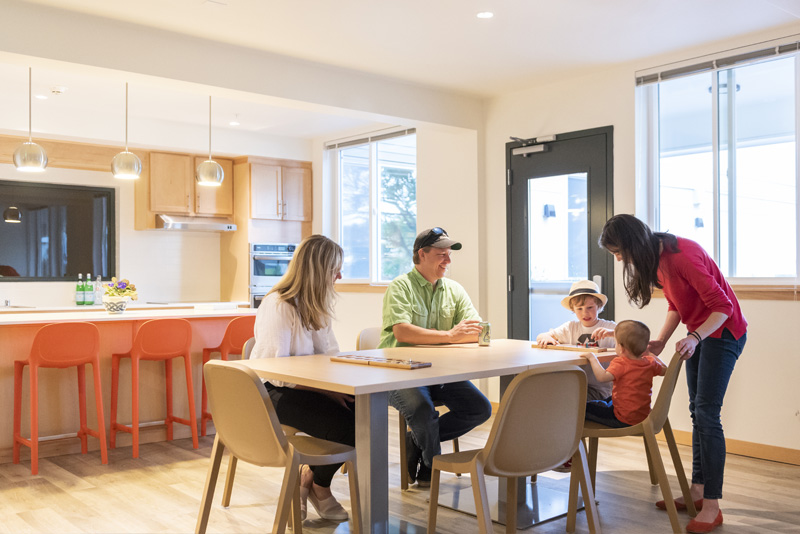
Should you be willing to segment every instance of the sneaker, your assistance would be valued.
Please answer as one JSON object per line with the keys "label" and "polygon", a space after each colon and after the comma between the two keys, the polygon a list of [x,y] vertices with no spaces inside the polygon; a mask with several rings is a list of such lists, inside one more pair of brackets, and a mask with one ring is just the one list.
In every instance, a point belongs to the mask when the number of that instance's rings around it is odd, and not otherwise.
{"label": "sneaker", "polygon": [[421,488],[429,488],[431,484],[431,468],[426,465],[424,461],[420,461],[419,465],[419,469],[417,475],[417,485]]}
{"label": "sneaker", "polygon": [[407,468],[409,484],[413,484],[417,479],[417,474],[421,461],[422,452],[413,439],[412,433],[408,430],[406,433],[406,452]]}
{"label": "sneaker", "polygon": [[569,473],[571,472],[572,464],[572,460],[570,459],[562,465],[552,470],[554,471],[562,473]]}
{"label": "sneaker", "polygon": [[322,500],[318,498],[312,489],[308,495],[308,500],[315,509],[320,517],[327,520],[336,521],[346,521],[349,517],[348,513],[335,498],[333,495]]}

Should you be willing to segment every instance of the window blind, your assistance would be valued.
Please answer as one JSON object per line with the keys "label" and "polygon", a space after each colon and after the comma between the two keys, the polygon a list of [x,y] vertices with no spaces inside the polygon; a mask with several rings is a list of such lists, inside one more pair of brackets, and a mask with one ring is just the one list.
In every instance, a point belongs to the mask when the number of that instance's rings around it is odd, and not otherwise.
{"label": "window blind", "polygon": [[742,64],[760,59],[786,54],[797,53],[800,49],[800,40],[794,42],[772,46],[743,53],[720,57],[712,60],[706,60],[695,63],[661,71],[652,72],[636,77],[636,86],[650,84],[707,71],[712,71],[729,68],[735,65]]}
{"label": "window blind", "polygon": [[350,139],[339,141],[332,141],[325,144],[325,149],[328,150],[349,147],[387,139],[397,137],[413,134],[417,131],[414,127],[409,129],[403,129],[381,134],[377,134],[355,139]]}

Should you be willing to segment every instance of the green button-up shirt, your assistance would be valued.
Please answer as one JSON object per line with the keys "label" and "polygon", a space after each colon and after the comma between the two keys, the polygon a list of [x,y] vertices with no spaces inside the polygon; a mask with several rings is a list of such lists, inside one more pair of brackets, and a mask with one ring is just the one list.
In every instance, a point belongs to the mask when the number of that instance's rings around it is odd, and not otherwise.
{"label": "green button-up shirt", "polygon": [[383,300],[383,317],[381,338],[379,348],[386,348],[398,346],[406,346],[410,344],[398,342],[393,333],[393,325],[398,324],[410,324],[424,328],[447,331],[464,319],[481,319],[462,285],[450,279],[444,278],[438,280],[435,288],[414,268],[408,273],[397,277],[389,285]]}

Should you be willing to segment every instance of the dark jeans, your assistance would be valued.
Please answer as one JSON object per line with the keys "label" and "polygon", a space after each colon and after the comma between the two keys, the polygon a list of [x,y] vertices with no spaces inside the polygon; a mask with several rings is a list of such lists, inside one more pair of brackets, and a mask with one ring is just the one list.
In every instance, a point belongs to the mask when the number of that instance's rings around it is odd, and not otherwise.
{"label": "dark jeans", "polygon": [[686,361],[686,372],[689,396],[689,405],[693,426],[692,442],[693,448],[692,483],[704,485],[704,499],[722,499],[722,490],[726,452],[725,440],[720,416],[723,400],[734,366],[744,347],[746,340],[746,333],[737,341],[729,331],[724,329],[721,338],[707,338],[700,342],[693,356]]}
{"label": "dark jeans", "polygon": [[616,418],[613,408],[612,397],[607,397],[606,399],[598,400],[593,400],[587,401],[585,419],[591,421],[613,428],[621,428],[631,426]]}
{"label": "dark jeans", "polygon": [[[280,423],[291,426],[313,437],[353,446],[355,445],[355,412],[353,403],[347,409],[322,393],[292,388],[276,387],[266,381],[265,386],[268,391]],[[333,477],[342,464],[320,466],[310,466],[314,474],[314,483],[322,487],[329,487]]]}
{"label": "dark jeans", "polygon": [[[389,395],[389,401],[405,418],[415,441],[422,451],[422,459],[428,467],[432,466],[433,457],[441,453],[441,442],[457,438],[489,419],[491,415],[491,403],[469,380],[440,385],[391,391]],[[450,410],[440,417],[434,406],[438,401]]]}

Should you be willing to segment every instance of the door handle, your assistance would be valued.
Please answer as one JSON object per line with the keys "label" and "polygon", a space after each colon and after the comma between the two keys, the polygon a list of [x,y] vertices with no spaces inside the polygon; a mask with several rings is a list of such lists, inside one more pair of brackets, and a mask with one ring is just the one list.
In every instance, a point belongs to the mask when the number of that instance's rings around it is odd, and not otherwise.
{"label": "door handle", "polygon": [[592,280],[598,287],[600,293],[603,293],[602,280],[602,276],[600,275],[593,275]]}

